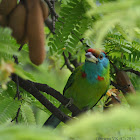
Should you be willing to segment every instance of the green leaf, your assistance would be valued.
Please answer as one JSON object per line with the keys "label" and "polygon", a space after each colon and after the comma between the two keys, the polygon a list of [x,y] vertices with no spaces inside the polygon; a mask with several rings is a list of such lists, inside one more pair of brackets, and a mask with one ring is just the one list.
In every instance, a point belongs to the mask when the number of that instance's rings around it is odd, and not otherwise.
{"label": "green leaf", "polygon": [[15,68],[15,72],[16,74],[24,79],[34,81],[35,82],[36,81],[33,75],[23,70],[20,66],[16,65]]}
{"label": "green leaf", "polygon": [[[86,21],[85,18],[85,13],[86,11],[84,5],[87,2],[79,0],[73,0],[75,1],[70,1],[65,4],[63,4],[60,10],[60,17],[59,17],[55,27],[56,27],[56,33],[51,40],[52,43],[51,46],[53,46],[52,49],[56,49],[52,52],[58,52],[58,54],[62,54],[60,53],[64,52],[60,49],[65,48],[71,48],[78,45],[79,40],[82,38],[82,34],[85,32],[89,25],[89,22],[83,22],[83,20]],[[73,31],[75,34],[74,38],[76,38],[72,41],[71,42],[73,43],[68,43],[70,42],[69,38],[70,39],[72,35],[72,39],[73,38],[72,33]],[[72,54],[74,52],[69,49],[66,49],[66,50],[65,53],[68,54],[66,51],[71,51]],[[78,40],[76,37],[76,35],[79,38]],[[55,47],[52,45],[53,43],[55,46]],[[50,45],[50,43],[48,44]]]}
{"label": "green leaf", "polygon": [[33,111],[30,106],[26,103],[21,106],[21,111],[22,117],[26,125],[35,125],[36,123]]}
{"label": "green leaf", "polygon": [[1,101],[0,104],[0,124],[4,123],[9,119],[13,119],[13,117],[15,117],[20,104],[20,101],[14,100],[11,98],[3,98],[5,99]]}

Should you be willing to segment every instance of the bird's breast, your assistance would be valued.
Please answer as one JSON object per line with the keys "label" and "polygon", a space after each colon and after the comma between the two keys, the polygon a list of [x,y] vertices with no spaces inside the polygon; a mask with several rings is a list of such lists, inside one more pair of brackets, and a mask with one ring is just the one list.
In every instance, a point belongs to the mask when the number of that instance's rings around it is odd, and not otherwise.
{"label": "bird's breast", "polygon": [[83,73],[80,73],[76,75],[75,79],[76,79],[73,83],[71,87],[66,91],[65,96],[68,98],[72,98],[74,100],[74,104],[78,106],[81,110],[82,109],[85,107],[89,106],[89,108],[93,107],[98,101],[102,96],[102,95],[106,93],[106,91],[108,88],[109,82],[109,78],[103,77],[105,78],[101,77],[99,78],[97,75],[94,80],[91,80],[93,77],[90,79],[87,75]]}

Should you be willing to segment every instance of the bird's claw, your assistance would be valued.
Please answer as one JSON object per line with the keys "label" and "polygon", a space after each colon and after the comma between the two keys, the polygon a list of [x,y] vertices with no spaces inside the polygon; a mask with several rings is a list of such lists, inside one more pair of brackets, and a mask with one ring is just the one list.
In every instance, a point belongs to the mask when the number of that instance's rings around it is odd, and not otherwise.
{"label": "bird's claw", "polygon": [[72,105],[73,103],[73,99],[71,98],[69,98],[69,102],[65,105],[66,108]]}
{"label": "bird's claw", "polygon": [[114,89],[109,89],[106,94],[111,97],[111,96],[120,103],[122,102],[120,100],[117,96],[118,89],[112,88]]}
{"label": "bird's claw", "polygon": [[106,94],[109,96],[113,96],[111,95],[116,96],[116,92],[119,90],[112,88],[114,89],[109,89]]}

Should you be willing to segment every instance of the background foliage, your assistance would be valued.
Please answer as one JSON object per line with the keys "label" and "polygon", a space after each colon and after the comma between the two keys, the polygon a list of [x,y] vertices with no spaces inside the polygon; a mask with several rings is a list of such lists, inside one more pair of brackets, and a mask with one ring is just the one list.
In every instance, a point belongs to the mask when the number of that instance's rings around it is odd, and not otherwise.
{"label": "background foliage", "polygon": [[[45,26],[46,36],[46,43],[47,57],[45,61],[41,66],[37,67],[31,63],[28,57],[28,48],[26,44],[20,52],[17,51],[20,46],[16,42],[11,36],[11,30],[7,28],[0,28],[0,83],[2,87],[0,90],[0,124],[4,124],[0,128],[0,137],[6,140],[9,136],[12,139],[38,139],[36,138],[44,139],[47,137],[53,139],[71,139],[71,136],[76,139],[93,139],[97,137],[126,137],[139,138],[139,111],[139,97],[135,98],[131,97],[130,103],[135,106],[130,108],[127,102],[123,101],[120,109],[113,109],[107,113],[103,113],[95,115],[95,112],[103,112],[103,108],[106,97],[94,108],[94,113],[89,112],[84,116],[76,121],[76,123],[71,122],[70,126],[61,125],[63,129],[57,128],[59,129],[53,132],[47,128],[38,128],[30,127],[28,128],[21,125],[32,125],[41,127],[50,114],[45,107],[40,104],[37,100],[21,88],[20,90],[22,97],[20,101],[14,99],[16,92],[16,85],[9,79],[9,75],[14,72],[23,78],[38,82],[39,83],[45,83],[62,93],[64,86],[71,72],[65,67],[60,70],[64,62],[62,54],[64,52],[66,56],[69,56],[69,51],[72,55],[72,60],[76,58],[80,63],[84,61],[84,53],[87,46],[94,48],[104,48],[108,54],[110,59],[118,69],[125,70],[133,69],[140,72],[140,20],[140,0],[101,0],[97,1],[93,0],[63,0],[56,3],[61,7],[56,7],[59,14],[58,20],[56,23],[56,34],[50,34],[49,29]],[[132,73],[128,73],[129,76],[139,96],[139,78],[139,77]],[[13,120],[19,107],[21,107],[18,121],[19,121],[20,126],[8,127],[13,125],[17,122]],[[59,102],[55,100],[50,96],[43,93],[54,105],[58,106]],[[113,66],[111,66],[111,79],[115,81],[115,70]],[[19,61],[18,65],[14,64],[13,54],[14,55],[18,56]]]}

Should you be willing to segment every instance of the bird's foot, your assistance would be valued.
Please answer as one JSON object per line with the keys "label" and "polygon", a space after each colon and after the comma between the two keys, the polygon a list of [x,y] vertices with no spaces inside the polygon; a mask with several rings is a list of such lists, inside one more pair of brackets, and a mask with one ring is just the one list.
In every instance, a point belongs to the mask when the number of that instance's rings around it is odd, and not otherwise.
{"label": "bird's foot", "polygon": [[118,90],[119,89],[112,88],[114,89],[109,89],[106,94],[109,96],[113,96],[111,95],[116,96],[117,96],[116,93]]}
{"label": "bird's foot", "polygon": [[65,105],[66,108],[72,105],[73,103],[73,99],[71,98],[69,98],[69,102]]}
{"label": "bird's foot", "polygon": [[118,91],[119,93],[118,89],[114,88],[113,89],[109,89],[106,94],[110,97],[112,96],[114,99],[120,103],[121,103],[120,99],[117,97]]}

